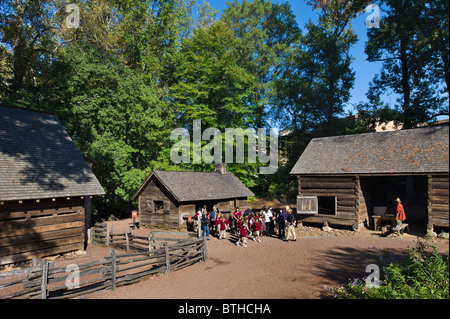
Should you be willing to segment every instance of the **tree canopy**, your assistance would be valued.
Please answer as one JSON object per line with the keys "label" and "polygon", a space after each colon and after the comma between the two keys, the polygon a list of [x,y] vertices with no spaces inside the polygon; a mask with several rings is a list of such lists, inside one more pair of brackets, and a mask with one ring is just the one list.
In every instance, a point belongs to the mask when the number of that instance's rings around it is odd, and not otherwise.
{"label": "tree canopy", "polygon": [[[438,115],[448,114],[448,1],[420,1],[382,0],[375,2],[382,9],[380,28],[368,29],[366,52],[368,61],[383,61],[383,69],[374,78],[367,93],[368,101],[358,106],[358,118],[344,112],[355,82],[350,50],[358,40],[350,21],[364,10],[368,1],[309,1],[311,8],[319,13],[319,19],[299,26],[289,3],[266,0],[236,0],[229,2],[222,13],[215,11],[208,2],[192,0],[74,0],[69,3],[62,0],[9,0],[0,2],[0,102],[55,112],[82,153],[95,161],[94,171],[108,194],[104,198],[96,199],[95,207],[99,215],[113,214],[126,217],[135,205],[130,199],[146,176],[154,169],[212,170],[212,164],[203,160],[199,163],[173,163],[169,153],[175,142],[170,138],[173,128],[184,128],[192,137],[194,121],[202,120],[202,129],[214,128],[223,133],[226,128],[255,129],[277,126],[285,134],[280,143],[280,161],[278,171],[271,175],[259,174],[262,163],[248,161],[231,163],[227,167],[258,195],[285,198],[296,193],[295,181],[289,178],[288,173],[309,140],[315,136],[354,133],[371,130],[374,122],[394,120],[409,128],[431,121]],[[400,97],[392,106],[383,101],[382,96],[392,91]],[[208,148],[204,139],[200,147]]]}

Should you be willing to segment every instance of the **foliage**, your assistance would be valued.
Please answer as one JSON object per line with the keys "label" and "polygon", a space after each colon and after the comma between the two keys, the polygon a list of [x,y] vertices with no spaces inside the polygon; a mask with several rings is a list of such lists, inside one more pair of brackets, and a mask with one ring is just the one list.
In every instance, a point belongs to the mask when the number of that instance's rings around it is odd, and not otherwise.
{"label": "foliage", "polygon": [[[448,68],[449,47],[448,36],[448,1],[437,1],[431,5],[427,5],[421,1],[406,2],[399,0],[385,0],[379,2],[386,14],[381,19],[379,28],[373,28],[368,31],[368,40],[365,50],[369,61],[383,61],[382,71],[374,77],[367,95],[369,99],[369,104],[361,105],[360,109],[374,110],[374,116],[380,115],[375,111],[388,108],[396,110],[389,119],[403,124],[404,128],[410,128],[432,120],[435,116],[448,114]],[[394,93],[399,97],[394,105],[380,105],[380,96],[387,93]]]}
{"label": "foliage", "polygon": [[[442,14],[448,7],[448,1],[438,0],[433,7],[418,0],[406,9],[398,0],[380,1],[388,10],[380,29],[369,31],[369,41],[366,49],[369,59],[387,59],[384,71],[372,82],[368,95],[369,103],[359,105],[357,119],[344,113],[355,78],[350,50],[357,40],[350,22],[369,3],[365,0],[347,1],[312,0],[307,2],[319,13],[319,20],[298,25],[289,3],[269,0],[231,1],[220,15],[208,2],[193,0],[74,0],[69,3],[79,6],[81,19],[78,28],[70,28],[65,24],[67,0],[10,0],[0,2],[0,102],[50,111],[56,114],[82,153],[95,161],[94,171],[106,191],[106,197],[94,199],[95,209],[101,215],[127,215],[137,205],[130,200],[144,178],[154,169],[211,171],[213,167],[209,162],[173,164],[170,159],[170,151],[175,142],[170,140],[171,129],[184,128],[193,136],[193,120],[201,120],[203,128],[218,128],[223,135],[225,128],[257,129],[278,126],[285,134],[280,139],[280,158],[278,171],[271,175],[259,175],[260,162],[249,163],[247,154],[244,163],[229,164],[228,169],[259,196],[269,196],[284,200],[296,195],[296,182],[288,173],[312,137],[340,134],[352,134],[372,130],[376,122],[394,119],[412,126],[437,114],[449,112],[441,102],[448,100],[448,16]],[[381,103],[381,96],[388,88],[404,95],[394,106]],[[397,59],[402,35],[407,35],[406,54],[408,77],[399,72],[405,60]],[[408,98],[405,82],[410,88]],[[189,152],[192,160],[192,141]]]}
{"label": "foliage", "polygon": [[416,247],[407,249],[407,256],[402,259],[397,258],[399,257],[386,255],[379,259],[382,265],[379,288],[374,287],[370,288],[366,287],[365,279],[355,279],[349,284],[336,289],[335,291],[338,298],[347,299],[449,299],[449,257],[448,250],[445,254],[440,252],[437,246],[432,247],[422,242],[418,242]]}

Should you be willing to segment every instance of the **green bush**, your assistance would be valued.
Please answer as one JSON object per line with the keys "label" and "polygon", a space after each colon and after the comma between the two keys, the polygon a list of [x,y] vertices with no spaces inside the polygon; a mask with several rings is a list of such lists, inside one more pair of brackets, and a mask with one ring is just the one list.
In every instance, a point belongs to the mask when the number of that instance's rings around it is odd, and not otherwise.
{"label": "green bush", "polygon": [[337,298],[346,299],[449,299],[449,256],[448,251],[444,254],[439,252],[437,246],[432,247],[422,242],[418,242],[417,247],[408,249],[406,257],[401,259],[397,256],[391,256],[385,255],[380,258],[380,276],[379,287],[367,287],[365,278],[362,279],[358,278],[352,280],[349,284],[333,289]]}

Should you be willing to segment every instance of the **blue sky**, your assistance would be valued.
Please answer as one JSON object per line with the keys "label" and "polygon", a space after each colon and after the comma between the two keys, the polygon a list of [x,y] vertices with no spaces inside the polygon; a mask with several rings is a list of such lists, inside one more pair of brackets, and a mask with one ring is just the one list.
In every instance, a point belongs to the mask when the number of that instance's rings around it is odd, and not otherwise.
{"label": "blue sky", "polygon": [[[345,110],[353,110],[352,104],[354,105],[361,101],[368,101],[365,95],[369,88],[369,84],[375,75],[381,71],[381,63],[366,61],[366,56],[364,52],[365,43],[367,39],[367,28],[365,24],[365,20],[371,13],[363,13],[352,21],[351,25],[358,37],[358,43],[352,47],[351,53],[354,58],[354,61],[352,67],[356,74],[355,82],[353,90],[351,92],[352,96],[348,104],[349,106]],[[311,18],[314,22],[318,17],[317,13],[313,11],[311,7],[307,5],[305,0],[287,0],[290,5],[292,10],[296,17],[297,22],[300,28],[302,28]],[[221,12],[227,7],[226,3],[230,1],[222,0],[208,0],[208,1],[214,9]],[[384,101],[392,105],[395,101],[395,96],[385,96]],[[270,0],[274,3],[284,3],[286,0]]]}

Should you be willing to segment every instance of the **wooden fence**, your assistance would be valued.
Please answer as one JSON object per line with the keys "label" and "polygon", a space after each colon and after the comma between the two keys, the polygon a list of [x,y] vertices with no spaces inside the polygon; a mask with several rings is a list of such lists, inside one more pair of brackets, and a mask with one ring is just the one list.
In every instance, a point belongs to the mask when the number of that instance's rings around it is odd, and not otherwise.
{"label": "wooden fence", "polygon": [[207,240],[201,239],[179,241],[171,245],[166,242],[162,243],[158,249],[150,249],[152,251],[121,254],[117,254],[115,249],[110,248],[109,254],[100,260],[81,265],[73,264],[63,267],[55,267],[55,264],[41,259],[36,260],[33,267],[4,273],[0,273],[0,298],[53,298],[74,298],[87,295],[99,291],[113,289],[117,287],[133,283],[147,277],[164,274],[184,268],[199,262],[208,260]]}
{"label": "wooden fence", "polygon": [[127,251],[131,250],[148,252],[157,249],[161,248],[164,242],[180,242],[197,238],[197,234],[189,232],[185,232],[154,230],[149,232],[148,236],[141,236],[134,234],[131,229],[127,232],[119,233],[114,233],[113,227],[106,223],[97,223],[93,228],[93,243],[104,245],[108,247],[114,247],[124,249]]}

